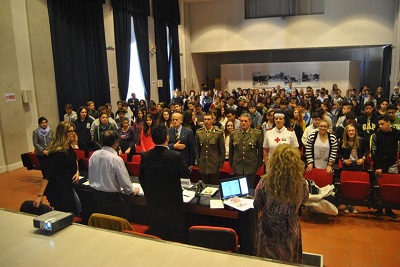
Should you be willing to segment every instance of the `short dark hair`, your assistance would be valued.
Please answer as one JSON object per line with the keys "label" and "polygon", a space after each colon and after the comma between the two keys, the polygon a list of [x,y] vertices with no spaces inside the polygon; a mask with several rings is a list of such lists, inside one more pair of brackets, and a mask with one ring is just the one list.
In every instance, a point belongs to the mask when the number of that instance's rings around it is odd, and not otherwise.
{"label": "short dark hair", "polygon": [[346,120],[350,119],[351,120],[355,120],[357,118],[355,113],[352,111],[351,111],[345,115]]}
{"label": "short dark hair", "polygon": [[68,104],[65,104],[64,108],[67,109],[73,109],[73,107],[71,103],[66,103]]}
{"label": "short dark hair", "polygon": [[375,106],[375,105],[373,101],[368,101],[364,104],[364,108],[368,106],[372,107],[373,109]]}
{"label": "short dark hair", "polygon": [[121,114],[125,114],[126,112],[122,109],[118,109],[116,113],[117,115]]}
{"label": "short dark hair", "polygon": [[154,144],[159,145],[163,144],[166,142],[168,134],[168,131],[167,127],[163,124],[158,124],[153,127],[152,126],[151,133],[152,139],[154,143]]}
{"label": "short dark hair", "polygon": [[298,102],[300,103],[297,104],[297,106],[300,106],[304,108],[306,107],[306,103],[302,100]]}
{"label": "short dark hair", "polygon": [[385,114],[384,115],[380,115],[378,118],[378,122],[380,120],[384,120],[386,122],[390,121],[391,123],[391,119],[389,115]]}
{"label": "short dark hair", "polygon": [[387,106],[387,110],[397,110],[397,106],[393,104],[390,104]]}
{"label": "short dark hair", "polygon": [[231,114],[236,115],[236,113],[234,109],[228,109],[224,112],[225,114],[226,115]]}
{"label": "short dark hair", "polygon": [[381,103],[385,102],[389,103],[389,100],[387,98],[383,98],[380,102]]}
{"label": "short dark hair", "polygon": [[47,118],[44,117],[40,117],[38,120],[38,124],[39,124],[43,121],[46,120],[44,121],[48,122]]}
{"label": "short dark hair", "polygon": [[313,120],[314,118],[318,118],[322,119],[323,114],[322,109],[317,109],[313,112],[312,116]]}
{"label": "short dark hair", "polygon": [[126,121],[130,122],[128,121],[130,121],[127,117],[123,117],[121,120],[121,124],[122,123]]}
{"label": "short dark hair", "polygon": [[117,142],[119,142],[120,138],[120,137],[117,131],[113,130],[107,130],[103,133],[103,137],[102,140],[103,140],[102,144],[103,146],[107,146],[111,147]]}
{"label": "short dark hair", "polygon": [[349,107],[353,108],[353,105],[349,102],[346,101],[342,103],[342,107],[347,106],[351,106]]}

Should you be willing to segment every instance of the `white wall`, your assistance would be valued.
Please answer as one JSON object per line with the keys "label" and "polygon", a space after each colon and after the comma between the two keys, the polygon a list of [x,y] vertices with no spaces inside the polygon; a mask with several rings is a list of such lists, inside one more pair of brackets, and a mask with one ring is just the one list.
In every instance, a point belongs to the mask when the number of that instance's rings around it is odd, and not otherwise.
{"label": "white wall", "polygon": [[[299,83],[293,83],[293,87],[299,88],[304,87],[311,86],[314,88],[319,88],[324,87],[329,89],[332,88],[332,84],[336,83],[342,90],[343,95],[347,88],[358,88],[360,85],[359,75],[353,75],[360,72],[360,61],[324,61],[322,62],[301,62],[279,63],[236,64],[227,64],[221,65],[221,81],[222,89],[230,91],[239,87],[244,88],[268,88],[275,87],[279,84],[282,87],[286,87],[283,81],[270,81],[268,85],[259,85],[253,86],[252,76],[254,72],[261,75],[270,74],[276,74],[280,72],[291,75],[299,79]],[[316,82],[301,82],[301,74],[303,71],[309,73],[320,73],[320,79]]]}
{"label": "white wall", "polygon": [[191,22],[191,49],[193,53],[254,50],[261,49],[279,49],[325,47],[371,45],[392,44],[395,40],[394,20],[397,13],[397,0],[325,0],[325,14],[280,18],[269,18],[244,20],[244,0],[220,0],[219,1],[190,3]]}

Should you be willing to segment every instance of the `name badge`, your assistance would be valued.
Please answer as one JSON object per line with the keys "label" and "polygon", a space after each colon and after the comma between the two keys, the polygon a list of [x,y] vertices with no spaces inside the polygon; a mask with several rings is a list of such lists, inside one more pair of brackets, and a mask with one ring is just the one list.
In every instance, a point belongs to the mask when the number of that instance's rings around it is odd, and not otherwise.
{"label": "name badge", "polygon": [[192,186],[190,179],[181,178],[180,181],[181,179],[181,187],[186,188],[191,188]]}

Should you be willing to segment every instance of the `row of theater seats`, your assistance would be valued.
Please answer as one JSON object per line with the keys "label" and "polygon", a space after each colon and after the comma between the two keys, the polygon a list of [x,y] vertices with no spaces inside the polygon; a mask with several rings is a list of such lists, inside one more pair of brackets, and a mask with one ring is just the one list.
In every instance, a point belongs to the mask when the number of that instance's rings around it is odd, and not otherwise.
{"label": "row of theater seats", "polygon": [[400,174],[384,174],[379,178],[377,180],[372,172],[348,171],[342,171],[339,177],[334,178],[332,174],[326,174],[326,169],[314,169],[310,172],[306,172],[305,177],[307,179],[314,180],[319,187],[323,187],[330,184],[335,184],[336,198],[339,204],[362,206],[373,208],[383,208],[400,209]]}

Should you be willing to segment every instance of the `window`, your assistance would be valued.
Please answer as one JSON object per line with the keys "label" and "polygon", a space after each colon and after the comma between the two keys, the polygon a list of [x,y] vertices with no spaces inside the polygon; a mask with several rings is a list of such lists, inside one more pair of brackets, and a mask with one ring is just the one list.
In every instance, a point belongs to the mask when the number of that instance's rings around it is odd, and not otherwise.
{"label": "window", "polygon": [[133,18],[131,18],[131,45],[130,62],[130,66],[129,81],[127,99],[131,98],[131,93],[135,92],[137,98],[140,100],[145,98],[145,88],[142,76],[140,65],[136,40],[134,27]]}

